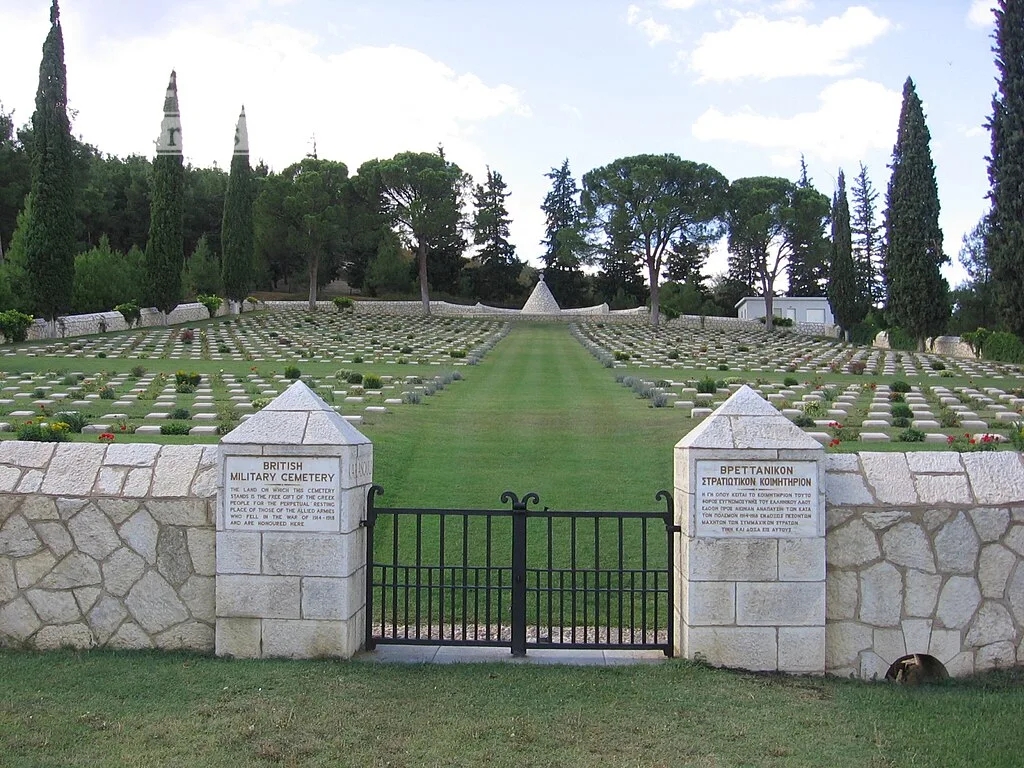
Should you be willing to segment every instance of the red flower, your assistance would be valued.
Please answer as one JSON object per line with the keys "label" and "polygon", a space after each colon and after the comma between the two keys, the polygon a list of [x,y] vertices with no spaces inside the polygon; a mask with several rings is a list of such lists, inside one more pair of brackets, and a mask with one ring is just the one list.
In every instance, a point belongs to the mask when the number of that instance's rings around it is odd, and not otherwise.
{"label": "red flower", "polygon": [[108,432],[106,432],[99,435],[98,439],[102,442],[107,443],[113,442],[115,439],[115,434]]}
{"label": "red flower", "polygon": [[951,435],[947,437],[947,444],[952,445],[956,439]]}

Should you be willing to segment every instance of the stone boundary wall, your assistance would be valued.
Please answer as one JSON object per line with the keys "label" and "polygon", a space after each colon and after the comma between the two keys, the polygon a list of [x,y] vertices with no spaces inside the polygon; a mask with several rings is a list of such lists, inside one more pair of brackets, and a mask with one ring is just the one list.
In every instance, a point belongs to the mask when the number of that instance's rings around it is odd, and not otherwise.
{"label": "stone boundary wall", "polygon": [[[0,643],[46,649],[59,647],[182,648],[212,653],[214,647],[216,547],[215,523],[220,447],[137,444],[33,443],[3,440],[0,444]],[[826,455],[826,671],[868,679],[883,676],[890,663],[907,653],[929,653],[941,661],[953,676],[1024,662],[1024,461],[1019,453],[965,453],[927,452]]]}
{"label": "stone boundary wall", "polygon": [[[104,332],[128,330],[129,326],[118,311],[104,312],[65,316],[59,319],[57,325],[57,336],[61,338],[98,334]],[[167,324],[175,324],[193,322],[209,319],[209,313],[206,307],[199,303],[185,303],[177,306],[168,316]],[[140,313],[140,320],[134,327],[151,327],[164,325],[163,314],[155,308],[141,308]],[[28,330],[28,340],[48,340],[48,323],[43,319],[36,319]],[[221,316],[229,313],[228,302],[224,302],[217,312],[215,316]]]}
{"label": "stone boundary wall", "polygon": [[[666,324],[670,327],[681,327],[693,329],[726,330],[764,330],[764,325],[756,320],[746,320],[733,317],[686,315],[682,315]],[[780,330],[788,330],[803,335],[838,337],[839,330],[837,326],[829,324],[798,322],[791,326]]]}
{"label": "stone boundary wall", "polygon": [[185,445],[52,443],[5,441],[0,442],[0,645],[23,645],[42,650],[63,647],[161,648],[214,651],[215,594],[215,522],[218,446]]}
{"label": "stone boundary wall", "polygon": [[[465,305],[439,301],[430,301],[432,315],[446,317],[465,317],[548,322],[561,320],[570,322],[582,317],[615,322],[624,321],[647,320],[650,312],[644,307],[628,310],[609,310],[606,304],[580,309],[565,309],[558,315],[524,313],[516,309],[489,307],[483,304]],[[422,316],[422,301],[381,301],[361,299],[353,302],[353,311],[359,314],[375,315]],[[260,307],[273,311],[305,311],[308,307],[308,301],[269,301],[260,303]],[[332,301],[316,301],[317,310],[337,311]]]}
{"label": "stone boundary wall", "polygon": [[1008,452],[986,453],[916,452],[839,454],[826,456],[827,543],[826,548],[826,672],[869,679],[883,677],[891,663],[908,654],[929,654],[940,660],[953,677],[1024,662],[1024,465],[1020,454]]}
{"label": "stone boundary wall", "polygon": [[[926,340],[926,351],[931,353],[945,355],[953,357],[971,359],[979,359],[968,343],[963,341],[960,336],[941,336],[932,338]],[[881,331],[876,336],[872,343],[872,347],[889,350],[890,346],[887,332]]]}

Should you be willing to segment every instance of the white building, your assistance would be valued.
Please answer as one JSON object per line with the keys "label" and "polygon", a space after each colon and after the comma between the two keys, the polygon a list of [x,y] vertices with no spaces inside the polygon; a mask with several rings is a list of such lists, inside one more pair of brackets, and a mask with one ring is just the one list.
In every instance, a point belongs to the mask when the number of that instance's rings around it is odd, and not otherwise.
{"label": "white building", "polygon": [[[823,297],[793,297],[779,296],[773,298],[773,316],[792,319],[796,323],[809,323],[831,325],[835,323],[833,312],[827,298]],[[738,319],[754,320],[766,316],[765,301],[764,297],[744,297],[736,305]]]}

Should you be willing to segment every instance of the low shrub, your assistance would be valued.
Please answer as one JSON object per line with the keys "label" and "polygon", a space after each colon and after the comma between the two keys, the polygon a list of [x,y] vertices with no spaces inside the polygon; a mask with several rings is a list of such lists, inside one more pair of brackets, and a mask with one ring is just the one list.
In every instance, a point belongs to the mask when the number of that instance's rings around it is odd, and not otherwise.
{"label": "low shrub", "polygon": [[805,413],[802,413],[793,417],[792,421],[797,427],[804,428],[810,428],[816,426],[815,420]]}
{"label": "low shrub", "polygon": [[191,414],[188,409],[179,407],[170,412],[169,417],[172,420],[187,420],[191,418]]}
{"label": "low shrub", "polygon": [[347,377],[346,380],[348,384],[355,385],[361,384],[363,380],[363,375],[358,372],[350,372]]}
{"label": "low shrub", "polygon": [[202,378],[201,374],[194,372],[187,372],[183,370],[178,370],[175,375],[175,380],[176,384],[189,384],[196,388],[200,383]]}
{"label": "low shrub", "polygon": [[214,295],[207,295],[201,294],[196,297],[197,302],[203,305],[207,310],[210,318],[213,318],[223,303],[223,299],[221,297]]}
{"label": "low shrub", "polygon": [[103,385],[98,391],[99,398],[106,400],[117,400],[117,393],[115,389],[108,385]]}
{"label": "low shrub", "polygon": [[905,403],[896,403],[892,405],[891,413],[894,418],[913,418],[913,410]]}
{"label": "low shrub", "polygon": [[141,310],[138,304],[133,301],[129,301],[116,305],[113,309],[121,314],[129,328],[133,327],[141,318]]}
{"label": "low shrub", "polygon": [[180,337],[180,341],[184,344],[192,344],[195,338],[195,334],[194,330],[190,329],[186,329],[181,332]]}
{"label": "low shrub", "polygon": [[63,423],[67,425],[70,432],[80,434],[82,430],[88,423],[88,421],[84,414],[77,411],[62,411],[53,416],[57,423]]}
{"label": "low shrub", "polygon": [[354,307],[354,300],[350,297],[342,296],[340,297],[334,297],[332,300],[339,312],[344,311],[351,311]]}
{"label": "low shrub", "polygon": [[799,380],[795,377],[791,376],[786,376],[783,380],[783,385],[786,387],[790,387],[795,386],[799,384]]}
{"label": "low shrub", "polygon": [[619,351],[613,351],[613,360],[623,362],[630,360],[631,356],[630,354],[625,352]]}
{"label": "low shrub", "polygon": [[951,435],[947,437],[947,444],[949,448],[958,452],[985,452],[998,450],[998,437],[992,434],[985,434],[975,437],[968,433],[965,433],[961,436],[955,436]]}
{"label": "low shrub", "polygon": [[46,422],[33,420],[29,420],[18,426],[17,431],[17,439],[24,441],[47,442],[65,442],[69,440],[70,427],[67,423],[60,421],[52,421]]}
{"label": "low shrub", "polygon": [[262,409],[271,402],[271,398],[267,397],[258,397],[251,400],[251,404],[256,411],[258,411]]}
{"label": "low shrub", "polygon": [[449,351],[449,355],[453,358],[458,359],[464,359],[467,355],[467,350],[463,349],[453,349]]}
{"label": "low shrub", "polygon": [[911,385],[907,382],[903,380],[894,380],[890,385],[890,392],[907,393],[911,391]]}
{"label": "low shrub", "polygon": [[714,379],[710,377],[706,377],[696,382],[696,389],[698,393],[707,394],[714,394],[717,390],[717,385]]}
{"label": "low shrub", "polygon": [[420,404],[422,400],[422,394],[418,391],[408,391],[404,393],[403,398],[404,402],[408,404]]}
{"label": "low shrub", "polygon": [[362,382],[364,389],[373,390],[378,390],[382,388],[383,384],[381,377],[379,375],[371,374],[366,374],[363,378],[363,382]]}
{"label": "low shrub", "polygon": [[902,428],[909,427],[911,422],[909,418],[905,417],[896,417],[892,419],[892,426],[898,428]]}
{"label": "low shrub", "polygon": [[176,385],[175,389],[176,393],[181,394],[193,394],[196,390],[196,386],[192,384],[187,382],[183,382]]}
{"label": "low shrub", "polygon": [[1014,363],[1024,363],[1024,345],[1018,337],[1012,333],[998,331],[991,333],[985,338],[982,349],[982,354],[985,359],[999,362]]}
{"label": "low shrub", "polygon": [[16,343],[25,341],[27,338],[28,330],[34,321],[32,316],[13,309],[0,312],[0,331],[8,342]]}
{"label": "low shrub", "polygon": [[137,379],[143,377],[147,373],[147,369],[143,366],[137,365],[131,368],[130,372],[132,377]]}
{"label": "low shrub", "polygon": [[944,428],[955,428],[960,427],[961,419],[957,412],[945,407],[942,407],[939,413],[939,419],[940,425]]}
{"label": "low shrub", "polygon": [[861,375],[865,372],[866,368],[866,363],[860,359],[856,361],[852,361],[849,365],[849,373],[856,375]]}
{"label": "low shrub", "polygon": [[283,374],[286,379],[293,380],[299,379],[301,376],[301,371],[298,367],[293,365],[289,365],[284,368]]}
{"label": "low shrub", "polygon": [[188,422],[180,421],[172,421],[161,425],[160,429],[161,435],[188,435],[191,428],[191,426]]}
{"label": "low shrub", "polygon": [[925,439],[925,433],[919,429],[913,428],[908,428],[897,435],[897,441],[906,443],[915,442],[923,442]]}

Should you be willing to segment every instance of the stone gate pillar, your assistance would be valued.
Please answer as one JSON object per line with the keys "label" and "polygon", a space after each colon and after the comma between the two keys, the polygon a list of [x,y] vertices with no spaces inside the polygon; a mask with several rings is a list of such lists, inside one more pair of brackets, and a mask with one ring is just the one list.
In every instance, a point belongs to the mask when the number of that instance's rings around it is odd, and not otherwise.
{"label": "stone gate pillar", "polygon": [[752,389],[743,386],[675,446],[674,488],[676,521],[683,531],[677,538],[674,562],[675,604],[674,631],[675,655],[720,666],[799,673],[825,673],[825,566],[824,447],[793,424]]}
{"label": "stone gate pillar", "polygon": [[222,438],[220,491],[218,495],[216,558],[216,654],[239,657],[350,658],[360,647],[364,637],[365,605],[365,530],[359,523],[365,516],[366,493],[372,481],[372,443],[299,380],[269,404]]}

